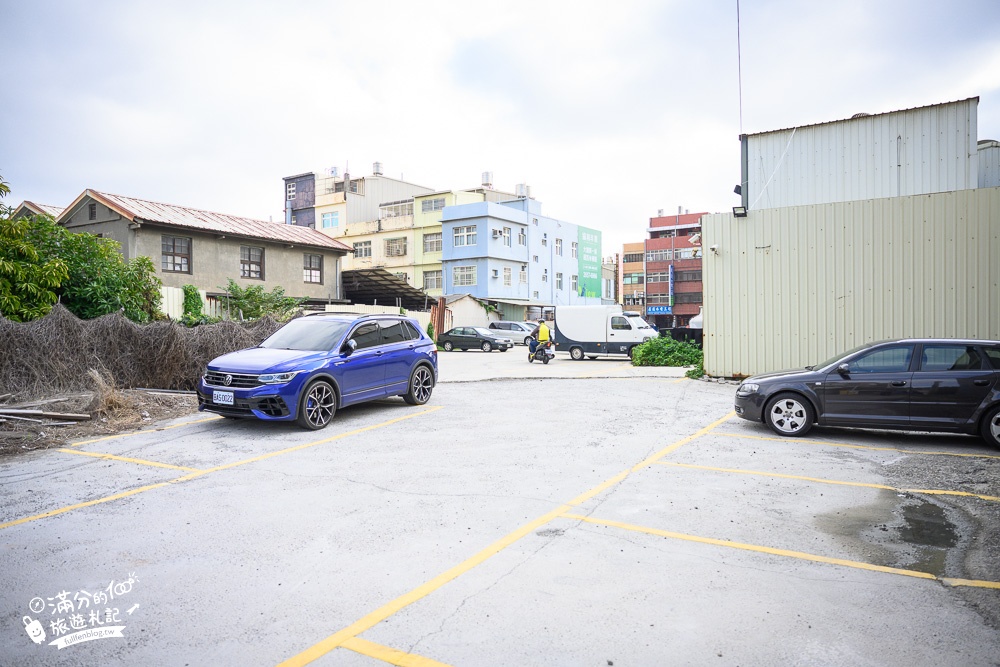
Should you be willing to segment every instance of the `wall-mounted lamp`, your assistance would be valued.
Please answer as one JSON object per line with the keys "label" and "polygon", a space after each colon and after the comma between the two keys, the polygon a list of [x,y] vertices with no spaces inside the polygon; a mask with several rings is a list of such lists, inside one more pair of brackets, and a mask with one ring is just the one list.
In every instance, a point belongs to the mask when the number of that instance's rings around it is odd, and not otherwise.
{"label": "wall-mounted lamp", "polygon": [[710,246],[709,247],[709,251],[710,249],[712,253],[717,255],[718,253],[718,248],[719,248],[718,244],[714,244]]}
{"label": "wall-mounted lamp", "polygon": [[747,211],[746,207],[740,206],[734,206],[732,210],[735,217],[739,218],[743,218],[747,217]]}

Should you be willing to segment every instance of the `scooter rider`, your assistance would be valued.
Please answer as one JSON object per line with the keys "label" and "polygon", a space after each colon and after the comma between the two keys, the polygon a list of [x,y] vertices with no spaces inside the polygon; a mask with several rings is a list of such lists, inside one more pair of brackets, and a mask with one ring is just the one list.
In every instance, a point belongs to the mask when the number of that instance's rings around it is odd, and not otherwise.
{"label": "scooter rider", "polygon": [[538,319],[538,325],[531,333],[532,339],[529,344],[529,356],[533,354],[540,343],[548,342],[550,339],[550,329],[545,323],[544,319]]}

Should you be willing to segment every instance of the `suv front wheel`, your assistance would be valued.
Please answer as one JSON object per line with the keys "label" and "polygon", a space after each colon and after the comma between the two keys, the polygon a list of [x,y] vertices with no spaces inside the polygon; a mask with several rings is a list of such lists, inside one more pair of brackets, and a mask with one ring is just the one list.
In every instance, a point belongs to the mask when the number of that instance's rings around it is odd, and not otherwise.
{"label": "suv front wheel", "polygon": [[329,383],[323,380],[316,380],[308,386],[299,403],[297,421],[298,425],[309,430],[319,430],[328,425],[336,413],[337,403],[335,391]]}

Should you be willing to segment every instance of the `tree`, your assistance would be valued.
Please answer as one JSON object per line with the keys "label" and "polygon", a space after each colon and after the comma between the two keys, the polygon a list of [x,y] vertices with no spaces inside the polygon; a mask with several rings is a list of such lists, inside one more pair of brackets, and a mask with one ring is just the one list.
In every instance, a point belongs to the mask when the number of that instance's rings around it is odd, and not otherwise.
{"label": "tree", "polygon": [[226,290],[227,295],[218,297],[222,305],[230,314],[230,317],[238,317],[245,320],[258,319],[265,316],[269,316],[279,321],[288,320],[297,308],[304,302],[306,298],[297,298],[285,296],[283,287],[277,286],[269,293],[264,290],[263,286],[257,285],[244,288],[230,278]]}
{"label": "tree", "polygon": [[56,290],[69,275],[67,264],[61,258],[45,256],[34,246],[31,235],[31,218],[12,220],[7,213],[0,213],[0,314],[10,320],[23,322],[39,318],[47,314],[58,298]]}

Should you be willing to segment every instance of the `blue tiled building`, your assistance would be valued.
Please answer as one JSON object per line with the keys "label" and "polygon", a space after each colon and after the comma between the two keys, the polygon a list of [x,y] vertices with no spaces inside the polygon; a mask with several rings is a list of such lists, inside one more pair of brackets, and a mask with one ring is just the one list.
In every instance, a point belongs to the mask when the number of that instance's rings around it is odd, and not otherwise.
{"label": "blue tiled building", "polygon": [[526,196],[507,201],[471,203],[445,207],[442,219],[442,255],[444,294],[467,293],[485,300],[527,306],[589,305],[602,303],[601,232],[541,215],[541,203]]}

